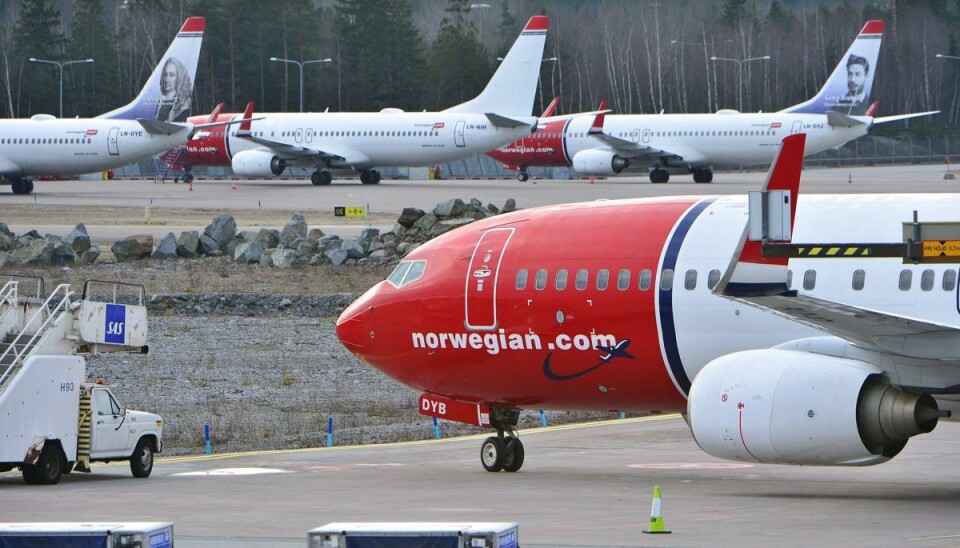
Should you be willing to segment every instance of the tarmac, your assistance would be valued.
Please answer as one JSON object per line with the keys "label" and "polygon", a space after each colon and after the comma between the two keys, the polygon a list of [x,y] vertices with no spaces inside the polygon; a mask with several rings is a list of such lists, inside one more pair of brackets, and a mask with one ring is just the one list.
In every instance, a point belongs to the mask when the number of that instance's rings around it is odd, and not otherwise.
{"label": "tarmac", "polygon": [[[526,448],[526,462],[519,473],[487,473],[478,462],[482,436],[392,444],[158,459],[150,479],[133,479],[125,462],[94,466],[93,474],[70,474],[55,487],[28,486],[15,471],[0,475],[0,522],[43,521],[173,521],[177,547],[305,547],[307,531],[331,522],[432,521],[451,522],[517,522],[521,547],[753,546],[958,546],[960,539],[960,469],[952,460],[960,451],[960,424],[943,422],[933,433],[912,439],[902,454],[886,464],[863,468],[797,467],[721,461],[700,451],[681,418],[673,415],[531,429],[521,432]],[[654,485],[662,491],[662,516],[670,535],[646,536]]]}

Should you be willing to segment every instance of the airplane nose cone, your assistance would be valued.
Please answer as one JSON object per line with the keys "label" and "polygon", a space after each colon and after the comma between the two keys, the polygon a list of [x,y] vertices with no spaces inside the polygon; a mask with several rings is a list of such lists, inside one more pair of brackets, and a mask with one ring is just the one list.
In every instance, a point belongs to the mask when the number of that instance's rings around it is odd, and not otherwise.
{"label": "airplane nose cone", "polygon": [[366,303],[366,299],[361,298],[347,307],[338,319],[336,325],[336,334],[343,345],[353,353],[361,353],[368,346],[371,338],[371,332],[369,328],[369,323],[364,321],[367,314],[374,308]]}

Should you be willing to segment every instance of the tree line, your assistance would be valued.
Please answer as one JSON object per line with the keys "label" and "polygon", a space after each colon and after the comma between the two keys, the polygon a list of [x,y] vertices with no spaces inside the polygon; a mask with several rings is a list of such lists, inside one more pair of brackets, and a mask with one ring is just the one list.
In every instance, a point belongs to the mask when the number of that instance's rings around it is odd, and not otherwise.
{"label": "tree line", "polygon": [[207,22],[193,102],[195,113],[209,112],[218,102],[226,102],[226,111],[239,111],[252,99],[259,111],[298,111],[300,71],[296,64],[270,61],[271,57],[300,61],[331,59],[304,66],[304,111],[374,111],[391,106],[408,110],[438,110],[463,102],[480,92],[530,15],[547,14],[551,19],[535,110],[539,111],[555,96],[561,96],[560,113],[592,110],[605,98],[617,113],[695,113],[738,107],[740,89],[738,64],[712,61],[711,56],[743,60],[767,56],[771,59],[743,63],[743,111],[776,111],[809,98],[819,89],[867,20],[883,19],[886,25],[874,87],[880,115],[941,109],[940,116],[911,122],[911,129],[933,135],[960,127],[960,62],[959,58],[960,0],[813,1],[805,0],[677,0],[669,1],[589,0],[191,0],[10,0],[0,3],[0,116],[17,117],[59,112],[58,69],[53,65],[28,62],[32,58],[60,61],[94,59],[94,64],[72,64],[63,68],[64,116],[94,116],[126,103],[134,97],[187,16],[206,16]]}

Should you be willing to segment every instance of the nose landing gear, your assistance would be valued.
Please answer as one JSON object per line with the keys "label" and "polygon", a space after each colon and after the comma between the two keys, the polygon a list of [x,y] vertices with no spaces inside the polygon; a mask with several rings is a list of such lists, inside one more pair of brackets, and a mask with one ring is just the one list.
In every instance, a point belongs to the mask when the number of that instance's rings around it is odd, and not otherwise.
{"label": "nose landing gear", "polygon": [[523,445],[516,431],[516,426],[519,415],[519,410],[498,409],[491,408],[491,424],[497,431],[497,435],[486,438],[481,446],[481,465],[489,472],[517,472],[523,465],[525,454]]}

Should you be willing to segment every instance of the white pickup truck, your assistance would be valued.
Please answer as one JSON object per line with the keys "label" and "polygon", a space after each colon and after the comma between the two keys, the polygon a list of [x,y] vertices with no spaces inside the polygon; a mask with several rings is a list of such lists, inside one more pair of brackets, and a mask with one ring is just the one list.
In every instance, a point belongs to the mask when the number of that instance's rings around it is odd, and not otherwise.
{"label": "white pickup truck", "polygon": [[16,282],[9,282],[0,292],[0,385],[0,472],[20,468],[25,482],[32,484],[56,484],[63,474],[73,471],[89,472],[92,461],[129,460],[133,475],[139,478],[148,477],[153,469],[154,454],[162,450],[162,418],[155,414],[123,409],[105,385],[86,382],[86,359],[78,352],[146,351],[146,310],[141,286],[135,296],[118,299],[114,289],[112,303],[88,299],[88,287],[80,299],[66,286],[60,286],[51,297],[18,297]]}

